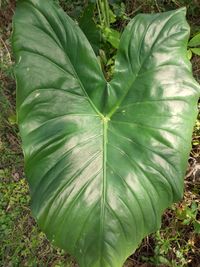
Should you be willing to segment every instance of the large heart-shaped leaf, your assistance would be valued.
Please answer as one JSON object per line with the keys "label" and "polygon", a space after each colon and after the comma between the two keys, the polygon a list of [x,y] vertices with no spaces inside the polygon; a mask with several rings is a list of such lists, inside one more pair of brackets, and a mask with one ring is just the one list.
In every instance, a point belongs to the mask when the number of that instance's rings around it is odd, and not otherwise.
{"label": "large heart-shaped leaf", "polygon": [[114,77],[110,83],[106,82],[93,51],[86,38],[77,25],[51,0],[19,0],[14,20],[13,49],[16,57],[17,99],[18,120],[23,143],[26,175],[31,189],[33,214],[37,219],[39,225],[51,240],[75,256],[81,267],[120,267],[128,256],[136,249],[143,237],[159,228],[163,210],[173,202],[179,200],[183,193],[183,179],[187,163],[193,126],[197,113],[196,105],[199,94],[199,86],[192,77],[191,66],[186,54],[189,28],[185,18],[185,9],[158,14],[139,14],[129,23],[122,36],[116,62]]}

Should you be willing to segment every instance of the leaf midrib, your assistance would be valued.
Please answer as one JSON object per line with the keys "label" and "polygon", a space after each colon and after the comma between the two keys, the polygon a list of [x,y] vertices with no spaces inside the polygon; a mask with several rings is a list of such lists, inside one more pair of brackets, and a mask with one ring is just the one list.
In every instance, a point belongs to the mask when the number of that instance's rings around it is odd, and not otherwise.
{"label": "leaf midrib", "polygon": [[[103,177],[102,188],[101,199],[100,218],[100,236],[101,238],[104,234],[104,228],[105,212],[106,194],[107,168],[107,138],[108,120],[106,119],[102,119],[103,131],[103,149],[102,147],[103,155]],[[104,240],[100,238],[99,240],[100,244],[100,251],[102,255],[103,248],[103,244],[102,240]],[[102,261],[102,256],[101,259]]]}

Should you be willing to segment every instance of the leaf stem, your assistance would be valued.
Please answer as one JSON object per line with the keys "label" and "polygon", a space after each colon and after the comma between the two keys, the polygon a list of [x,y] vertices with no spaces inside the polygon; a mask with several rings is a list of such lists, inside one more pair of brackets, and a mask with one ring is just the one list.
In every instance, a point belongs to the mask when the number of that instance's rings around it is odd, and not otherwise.
{"label": "leaf stem", "polygon": [[97,8],[100,22],[100,25],[103,25],[103,21],[101,13],[100,2],[100,0],[98,0],[97,3]]}
{"label": "leaf stem", "polygon": [[109,11],[109,7],[108,0],[103,0],[105,13],[106,23],[106,27],[110,28],[110,24]]}
{"label": "leaf stem", "polygon": [[97,6],[99,17],[100,23],[102,27],[107,28],[105,27],[110,28],[110,24],[109,11],[109,5],[108,0],[98,0],[97,2]]}

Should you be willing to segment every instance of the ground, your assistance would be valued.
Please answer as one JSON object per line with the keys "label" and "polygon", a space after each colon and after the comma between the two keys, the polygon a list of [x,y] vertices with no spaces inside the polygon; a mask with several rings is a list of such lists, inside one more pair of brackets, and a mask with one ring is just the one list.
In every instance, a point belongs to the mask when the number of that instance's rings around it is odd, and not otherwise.
{"label": "ground", "polygon": [[[77,266],[73,258],[72,258],[63,251],[54,247],[49,243],[44,234],[40,231],[31,215],[29,204],[30,202],[28,187],[23,169],[23,154],[21,148],[21,141],[16,123],[15,106],[15,85],[13,73],[14,60],[11,51],[10,42],[12,27],[11,21],[15,8],[15,0],[5,0],[0,2],[0,70],[0,174],[0,266],[8,267],[17,266],[50,266],[59,267],[64,266],[73,267]],[[178,267],[187,266],[196,267],[200,266],[200,224],[197,222],[200,221],[200,116],[196,123],[193,136],[192,147],[185,179],[185,190],[184,199],[167,210],[163,216],[161,230],[145,238],[136,252],[127,261],[125,267],[145,267],[156,266],[165,267],[169,266],[174,267]],[[132,0],[134,1],[125,1],[126,15],[132,17],[139,12],[159,12],[175,8],[186,5],[188,9],[188,20],[192,28],[191,35],[200,30],[200,5],[198,0],[194,1],[186,1],[182,0],[172,1]],[[72,13],[72,11],[81,12],[83,6],[88,1],[67,1],[61,0],[60,2],[65,10]],[[200,82],[200,57],[193,56],[192,61],[193,69],[195,78]],[[123,23],[119,23],[114,27],[124,27]]]}

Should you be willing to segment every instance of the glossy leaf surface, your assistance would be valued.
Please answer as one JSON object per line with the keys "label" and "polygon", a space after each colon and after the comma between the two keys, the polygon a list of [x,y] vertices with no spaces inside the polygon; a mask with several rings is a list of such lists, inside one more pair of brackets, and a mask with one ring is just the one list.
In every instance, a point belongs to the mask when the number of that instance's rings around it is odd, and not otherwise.
{"label": "glossy leaf surface", "polygon": [[199,94],[199,86],[192,77],[191,66],[186,54],[189,28],[185,18],[185,10],[181,9],[165,13],[148,15],[144,14],[138,15],[127,26],[122,36],[116,61],[114,77],[110,83],[106,82],[93,51],[86,38],[79,28],[53,1],[41,0],[20,0],[18,4],[14,20],[13,47],[16,58],[17,100],[17,111],[25,158],[25,170],[30,186],[32,198],[32,211],[39,224],[50,240],[76,257],[80,267],[120,267],[129,255],[137,248],[143,237],[159,228],[163,210],[173,202],[179,200],[183,194],[183,179],[186,168],[194,122],[197,114],[196,104]]}

